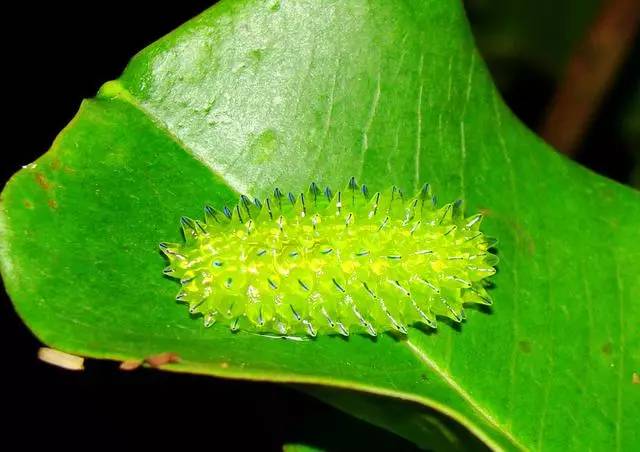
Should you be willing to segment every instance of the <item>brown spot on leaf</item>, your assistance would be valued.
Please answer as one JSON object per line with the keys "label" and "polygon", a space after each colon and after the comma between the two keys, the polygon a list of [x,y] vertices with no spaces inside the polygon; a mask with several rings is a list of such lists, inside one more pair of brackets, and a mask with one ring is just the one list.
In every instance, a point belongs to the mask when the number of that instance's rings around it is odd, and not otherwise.
{"label": "brown spot on leaf", "polygon": [[505,223],[511,230],[516,240],[517,246],[524,251],[528,252],[528,254],[533,255],[536,253],[536,244],[533,237],[525,225],[513,218],[508,216],[505,216],[498,219]]}
{"label": "brown spot on leaf", "polygon": [[532,346],[530,342],[525,340],[522,340],[518,342],[518,346],[521,352],[526,353],[526,354],[531,353],[532,349]]}
{"label": "brown spot on leaf", "polygon": [[24,199],[23,202],[24,207],[28,209],[33,209],[34,205],[33,204],[30,200]]}
{"label": "brown spot on leaf", "polygon": [[610,342],[604,343],[601,349],[602,353],[606,355],[611,355],[613,346],[614,345]]}
{"label": "brown spot on leaf", "polygon": [[63,166],[58,158],[54,158],[51,163],[50,166],[53,171],[56,171],[58,170]]}
{"label": "brown spot on leaf", "polygon": [[53,209],[57,209],[58,208],[58,204],[56,200],[52,199],[50,199],[47,204],[48,204],[49,207]]}
{"label": "brown spot on leaf", "polygon": [[484,217],[489,217],[493,216],[493,212],[491,209],[487,208],[481,208],[479,211],[480,214]]}
{"label": "brown spot on leaf", "polygon": [[48,181],[43,173],[39,172],[35,173],[35,180],[38,185],[45,190],[49,190],[52,188],[52,184]]}
{"label": "brown spot on leaf", "polygon": [[508,216],[501,215],[488,208],[482,208],[478,211],[486,218],[493,218],[498,221],[502,222],[512,230],[520,248],[532,255],[536,254],[536,245],[533,237],[525,225]]}
{"label": "brown spot on leaf", "polygon": [[137,360],[129,360],[121,362],[121,363],[119,367],[121,370],[128,371],[134,370],[140,367],[143,363],[143,361]]}
{"label": "brown spot on leaf", "polygon": [[145,358],[144,362],[152,367],[157,367],[172,363],[180,363],[181,359],[178,354],[171,352],[165,352]]}
{"label": "brown spot on leaf", "polygon": [[638,372],[633,372],[632,377],[632,384],[639,385],[640,385],[640,374],[636,373]]}

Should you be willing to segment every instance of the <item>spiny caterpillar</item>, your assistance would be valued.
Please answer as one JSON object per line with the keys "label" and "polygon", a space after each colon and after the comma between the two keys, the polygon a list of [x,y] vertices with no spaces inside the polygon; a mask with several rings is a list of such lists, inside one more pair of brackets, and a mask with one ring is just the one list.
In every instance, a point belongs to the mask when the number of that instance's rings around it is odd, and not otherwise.
{"label": "spiny caterpillar", "polygon": [[161,243],[160,247],[171,263],[163,273],[180,280],[182,287],[176,299],[188,304],[191,314],[202,314],[207,328],[217,322],[228,325],[232,331],[243,329],[280,335],[349,334],[354,331],[376,336],[379,331],[396,331],[406,335],[408,325],[420,322],[436,329],[436,316],[444,316],[459,322],[464,318],[463,305],[469,303],[490,305],[492,301],[485,289],[485,278],[494,274],[498,258],[488,251],[496,242],[479,231],[481,214],[464,219],[461,200],[438,207],[427,183],[412,199],[406,200],[397,187],[370,196],[368,189],[351,178],[345,190],[334,193],[328,188],[322,192],[314,182],[306,193],[285,195],[278,189],[262,202],[242,196],[233,210],[205,207],[205,222],[182,217],[181,222],[186,244]]}

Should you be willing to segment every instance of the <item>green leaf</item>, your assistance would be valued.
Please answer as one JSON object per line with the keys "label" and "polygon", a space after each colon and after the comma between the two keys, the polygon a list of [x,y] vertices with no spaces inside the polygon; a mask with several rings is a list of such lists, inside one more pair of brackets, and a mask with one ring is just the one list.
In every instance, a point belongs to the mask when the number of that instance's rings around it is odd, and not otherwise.
{"label": "green leaf", "polygon": [[[640,441],[639,388],[632,376],[640,367],[640,277],[640,194],[589,172],[555,153],[516,120],[501,101],[474,46],[462,8],[457,0],[257,1],[223,1],[138,54],[118,81],[106,83],[95,99],[87,101],[45,155],[15,175],[2,193],[0,257],[3,280],[20,316],[44,343],[64,351],[96,358],[136,360],[163,352],[177,353],[182,360],[162,368],[224,377],[315,384],[367,392],[430,407],[459,422],[494,449],[630,449]],[[412,328],[406,340],[322,337],[312,341],[284,341],[214,327],[207,329],[173,301],[178,285],[160,276],[165,263],[158,250],[159,241],[179,241],[179,216],[198,217],[204,204],[232,203],[240,192],[262,197],[275,186],[298,190],[312,180],[339,187],[353,174],[376,190],[395,183],[408,192],[428,180],[443,201],[463,197],[469,212],[484,211],[486,233],[499,238],[500,265],[492,293],[495,303],[491,312],[471,310],[461,327],[444,326],[431,334]],[[377,422],[394,430],[393,421],[380,417]]]}

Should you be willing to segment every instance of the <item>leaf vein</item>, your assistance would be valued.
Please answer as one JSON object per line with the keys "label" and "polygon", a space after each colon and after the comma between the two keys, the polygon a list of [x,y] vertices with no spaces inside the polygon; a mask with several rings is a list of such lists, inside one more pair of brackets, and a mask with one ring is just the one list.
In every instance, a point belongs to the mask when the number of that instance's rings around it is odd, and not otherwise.
{"label": "leaf vein", "polygon": [[[517,269],[518,267],[518,257],[520,246],[520,237],[518,233],[514,232],[514,237],[515,247],[513,247],[513,258],[510,266],[513,279],[513,319],[511,323],[513,326],[513,340],[511,353],[509,370],[508,411],[509,423],[513,418],[513,401],[515,397],[515,377],[517,365],[517,342],[519,339],[519,309],[518,305],[519,295],[519,281]],[[498,103],[498,94],[495,90],[492,97],[493,110],[496,118],[497,129],[497,136],[501,152],[507,165],[513,209],[515,213],[519,212],[519,204],[517,196],[517,184],[512,160],[508,152],[502,129],[502,120]]]}
{"label": "leaf vein", "polygon": [[362,140],[362,155],[363,161],[365,152],[369,149],[368,138],[368,133],[375,117],[380,97],[381,89],[381,72],[379,69],[377,76],[376,86],[372,97],[372,101],[370,109],[363,129]]}
{"label": "leaf vein", "polygon": [[420,361],[429,367],[456,393],[469,404],[469,406],[479,414],[491,425],[502,433],[518,448],[522,450],[528,450],[523,446],[519,442],[505,426],[501,424],[484,408],[463,388],[446,372],[438,366],[438,364],[433,360],[416,345],[410,339],[403,342],[416,357]]}
{"label": "leaf vein", "polygon": [[424,61],[424,54],[422,53],[420,57],[418,76],[420,81],[418,93],[417,106],[417,113],[416,117],[417,123],[416,146],[415,168],[414,183],[414,190],[417,191],[420,184],[420,170],[421,154],[422,122],[422,107],[423,85],[423,79],[422,77]]}

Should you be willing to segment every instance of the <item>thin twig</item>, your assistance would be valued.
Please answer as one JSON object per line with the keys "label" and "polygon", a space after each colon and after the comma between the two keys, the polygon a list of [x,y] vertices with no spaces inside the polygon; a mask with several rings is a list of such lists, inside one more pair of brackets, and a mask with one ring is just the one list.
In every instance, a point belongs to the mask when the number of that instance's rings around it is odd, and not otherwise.
{"label": "thin twig", "polygon": [[640,22],[640,0],[604,0],[600,12],[569,60],[564,77],[560,83],[550,104],[540,132],[543,138],[560,151],[568,155],[574,155],[605,95],[611,87],[618,71],[631,47]]}

